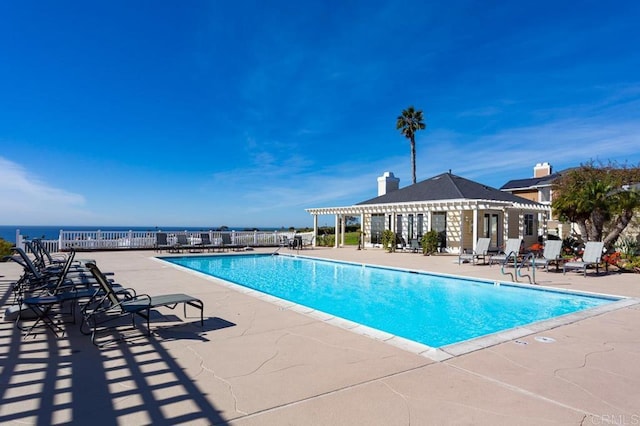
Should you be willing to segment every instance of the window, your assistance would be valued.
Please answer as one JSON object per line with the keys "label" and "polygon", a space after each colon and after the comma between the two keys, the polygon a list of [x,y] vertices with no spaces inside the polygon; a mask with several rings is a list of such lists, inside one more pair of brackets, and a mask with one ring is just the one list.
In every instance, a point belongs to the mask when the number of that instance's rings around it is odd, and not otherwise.
{"label": "window", "polygon": [[539,202],[543,203],[547,203],[551,202],[551,189],[550,187],[546,187],[544,188],[540,188],[539,191]]}
{"label": "window", "polygon": [[371,229],[370,242],[373,244],[381,244],[381,236],[385,228],[385,214],[372,214],[371,221]]}
{"label": "window", "polygon": [[534,215],[532,214],[524,214],[524,232],[525,236],[530,236],[534,235]]}
{"label": "window", "polygon": [[396,218],[396,234],[397,236],[401,236],[402,234],[403,217],[399,214]]}

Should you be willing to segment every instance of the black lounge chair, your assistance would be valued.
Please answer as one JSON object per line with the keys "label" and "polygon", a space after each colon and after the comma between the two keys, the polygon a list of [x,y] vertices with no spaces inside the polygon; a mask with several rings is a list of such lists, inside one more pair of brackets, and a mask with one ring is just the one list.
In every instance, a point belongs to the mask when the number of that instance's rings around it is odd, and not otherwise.
{"label": "black lounge chair", "polygon": [[[15,318],[17,327],[28,335],[42,323],[47,326],[58,336],[60,332],[64,332],[54,318],[60,315],[65,315],[70,317],[72,323],[75,323],[75,306],[81,299],[89,299],[100,292],[100,288],[94,286],[95,282],[86,281],[80,282],[70,279],[68,275],[74,260],[75,253],[73,249],[69,254],[61,272],[56,278],[37,288],[32,288],[20,295],[18,303],[11,306],[5,311],[5,320]],[[33,319],[37,320],[27,329],[22,327],[21,323],[24,319]],[[71,309],[65,313],[62,307],[67,301]],[[115,283],[116,291],[120,291],[123,289]],[[54,309],[57,305],[61,309]]]}
{"label": "black lounge chair", "polygon": [[234,251],[238,251],[243,249],[244,247],[243,245],[237,244],[232,243],[231,236],[230,234],[226,233],[222,233],[221,236],[222,240],[222,244],[225,249],[229,249]]}
{"label": "black lounge chair", "polygon": [[157,252],[161,252],[163,250],[168,250],[172,248],[172,246],[168,244],[168,241],[167,234],[163,232],[157,232],[156,235],[155,249]]}
{"label": "black lounge chair", "polygon": [[201,233],[200,236],[200,242],[199,247],[204,250],[205,248],[208,252],[216,250],[214,249],[220,246],[212,243],[209,233]]}
{"label": "black lounge chair", "polygon": [[28,250],[34,255],[35,259],[34,261],[37,267],[42,269],[49,268],[61,268],[64,264],[67,258],[67,257],[63,255],[53,256],[39,239],[34,239],[31,241],[25,241],[24,243]]}
{"label": "black lounge chair", "polygon": [[101,347],[121,339],[112,339],[98,344],[96,339],[99,333],[107,331],[111,328],[115,329],[118,325],[110,327],[107,324],[124,317],[131,317],[131,326],[135,329],[135,316],[139,315],[146,320],[147,331],[146,335],[150,336],[150,316],[151,310],[160,307],[167,307],[173,310],[179,304],[184,304],[184,314],[186,318],[186,305],[192,306],[200,310],[200,321],[202,326],[204,325],[203,312],[203,303],[200,299],[184,294],[172,294],[153,296],[143,294],[123,297],[114,289],[109,281],[95,264],[88,264],[88,267],[99,284],[103,294],[97,296],[83,307],[83,318],[81,326],[81,332],[91,335],[92,342],[97,346]]}
{"label": "black lounge chair", "polygon": [[[88,269],[75,264],[74,258],[75,252],[71,251],[67,259],[67,263],[61,267],[40,269],[36,266],[23,249],[15,247],[11,248],[13,255],[6,258],[20,264],[24,270],[23,274],[14,284],[13,288],[15,299],[24,298],[26,294],[32,294],[41,290],[46,290],[54,287],[56,282],[64,271],[65,280],[70,281],[77,285],[82,284],[87,285],[95,282]],[[67,267],[65,272],[65,266]]]}

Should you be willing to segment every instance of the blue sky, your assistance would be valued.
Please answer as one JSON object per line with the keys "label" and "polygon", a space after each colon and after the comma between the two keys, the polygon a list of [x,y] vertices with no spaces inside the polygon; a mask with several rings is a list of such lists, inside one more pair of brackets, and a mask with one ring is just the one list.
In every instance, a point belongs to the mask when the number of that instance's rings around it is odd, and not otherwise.
{"label": "blue sky", "polygon": [[350,205],[376,196],[377,176],[392,170],[404,186],[411,182],[410,144],[395,128],[396,117],[410,104],[424,111],[428,128],[416,134],[418,181],[446,171],[498,188],[510,179],[531,177],[535,163],[548,161],[557,171],[590,160],[640,163],[640,36],[636,26],[640,18],[640,3],[633,1],[552,1],[483,2],[351,1],[294,2],[290,1],[148,1],[46,2],[25,0],[0,4],[0,225],[249,226],[266,227],[312,226],[305,208]]}

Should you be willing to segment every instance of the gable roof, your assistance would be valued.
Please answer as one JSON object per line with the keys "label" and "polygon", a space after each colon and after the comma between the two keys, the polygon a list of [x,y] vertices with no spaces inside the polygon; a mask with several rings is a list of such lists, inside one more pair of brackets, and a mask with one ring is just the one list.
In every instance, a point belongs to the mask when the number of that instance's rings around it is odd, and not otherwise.
{"label": "gable roof", "polygon": [[359,203],[356,205],[381,204],[449,200],[465,199],[474,200],[489,200],[509,202],[529,204],[539,204],[527,199],[457,176],[450,173],[444,173],[417,183],[388,193]]}
{"label": "gable roof", "polygon": [[500,190],[507,190],[520,189],[533,188],[543,186],[548,186],[552,184],[554,180],[560,176],[560,173],[553,173],[553,174],[542,177],[510,180],[501,187]]}

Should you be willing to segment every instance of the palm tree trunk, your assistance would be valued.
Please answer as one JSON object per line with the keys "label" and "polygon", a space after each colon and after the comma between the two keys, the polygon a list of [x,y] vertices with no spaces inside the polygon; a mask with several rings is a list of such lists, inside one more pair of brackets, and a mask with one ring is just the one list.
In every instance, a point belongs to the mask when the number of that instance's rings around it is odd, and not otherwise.
{"label": "palm tree trunk", "polygon": [[633,210],[625,210],[616,218],[614,227],[604,239],[605,247],[609,248],[615,244],[619,237],[627,226],[631,221],[633,217]]}
{"label": "palm tree trunk", "polygon": [[417,180],[416,179],[416,154],[415,143],[415,139],[412,135],[411,140],[411,152],[412,172],[412,183],[415,184]]}

